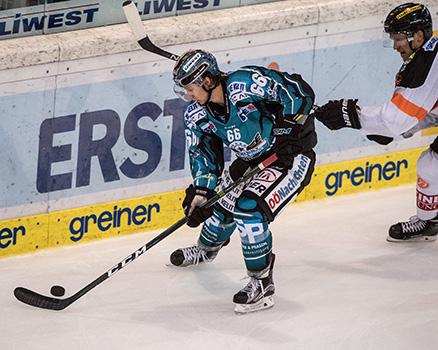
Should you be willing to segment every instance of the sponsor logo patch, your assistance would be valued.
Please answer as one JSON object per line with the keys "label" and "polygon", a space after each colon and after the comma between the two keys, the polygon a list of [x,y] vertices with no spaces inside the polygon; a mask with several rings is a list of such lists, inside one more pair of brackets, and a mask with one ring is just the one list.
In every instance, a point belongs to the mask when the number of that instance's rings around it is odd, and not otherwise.
{"label": "sponsor logo patch", "polygon": [[230,96],[230,99],[233,105],[236,105],[236,103],[243,100],[247,98],[249,96],[246,93],[242,92],[238,92],[233,94]]}
{"label": "sponsor logo patch", "polygon": [[421,10],[421,5],[419,4],[412,7],[410,7],[406,9],[397,15],[396,18],[398,20],[415,11],[420,10]]}
{"label": "sponsor logo patch", "polygon": [[266,169],[262,171],[257,175],[255,176],[254,180],[261,180],[267,182],[273,182],[277,179],[279,174],[278,172],[273,170],[274,169]]}
{"label": "sponsor logo patch", "polygon": [[297,157],[291,170],[288,176],[283,179],[269,196],[265,200],[269,206],[273,213],[286,201],[290,198],[296,195],[296,191],[300,188],[302,182],[307,174],[310,163],[310,159],[307,157],[302,155]]}
{"label": "sponsor logo patch", "polygon": [[195,104],[190,106],[190,110],[188,107],[187,111],[184,116],[184,121],[187,126],[191,123],[195,123],[199,121],[201,119],[206,117],[207,113],[204,107],[199,106],[198,104]]}
{"label": "sponsor logo patch", "polygon": [[420,189],[425,189],[429,187],[429,185],[424,179],[419,176],[417,176],[417,183],[418,187],[422,188]]}
{"label": "sponsor logo patch", "polygon": [[421,192],[417,190],[417,207],[422,210],[427,211],[433,211],[438,210],[438,195],[428,195]]}
{"label": "sponsor logo patch", "polygon": [[198,53],[197,54],[193,56],[190,60],[183,65],[182,68],[185,71],[183,72],[188,72],[196,63],[201,57],[201,55],[202,54]]}
{"label": "sponsor logo patch", "polygon": [[240,119],[244,122],[248,119],[248,115],[253,112],[257,110],[257,109],[253,104],[249,104],[241,108],[239,108],[237,113]]}
{"label": "sponsor logo patch", "polygon": [[438,38],[436,37],[431,37],[428,42],[424,45],[424,50],[427,51],[434,51],[437,43],[438,43]]}
{"label": "sponsor logo patch", "polygon": [[246,90],[245,91],[246,84],[243,82],[233,82],[228,85],[228,89],[231,94],[238,92],[245,92]]}
{"label": "sponsor logo patch", "polygon": [[352,126],[348,113],[348,102],[347,100],[343,100],[341,109],[342,111],[343,118],[345,122],[347,127],[351,127]]}
{"label": "sponsor logo patch", "polygon": [[200,127],[202,131],[209,133],[213,133],[217,131],[217,127],[210,121],[208,123],[204,124]]}
{"label": "sponsor logo patch", "polygon": [[287,135],[291,134],[292,130],[292,128],[274,128],[273,131],[273,135],[276,136]]}
{"label": "sponsor logo patch", "polygon": [[282,173],[278,170],[271,168],[267,168],[269,169],[265,169],[255,176],[251,182],[244,189],[247,190],[257,194],[257,195],[261,196],[281,175]]}

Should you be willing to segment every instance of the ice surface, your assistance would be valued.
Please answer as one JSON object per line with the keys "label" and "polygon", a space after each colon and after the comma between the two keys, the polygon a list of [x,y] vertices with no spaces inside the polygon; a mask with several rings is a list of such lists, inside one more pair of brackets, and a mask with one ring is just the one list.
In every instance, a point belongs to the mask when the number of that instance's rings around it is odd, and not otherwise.
{"label": "ice surface", "polygon": [[15,286],[23,286],[48,295],[52,284],[64,285],[68,297],[159,233],[151,232],[79,246],[42,251],[36,254],[0,260],[0,349],[118,349],[305,349],[344,350],[379,349],[389,350],[438,349],[438,243],[389,243],[385,241],[388,226],[415,214],[415,188],[411,185],[391,189],[293,205],[287,208],[273,225],[274,247],[277,256],[274,276],[277,288],[274,309],[237,317],[233,312],[232,295],[247,283],[237,232],[232,236],[231,244],[221,251],[214,263],[193,268],[177,268],[166,266],[169,255],[174,249],[195,243],[198,230],[184,227],[148,251],[144,255],[64,310],[60,312],[36,309],[20,303],[12,296]]}

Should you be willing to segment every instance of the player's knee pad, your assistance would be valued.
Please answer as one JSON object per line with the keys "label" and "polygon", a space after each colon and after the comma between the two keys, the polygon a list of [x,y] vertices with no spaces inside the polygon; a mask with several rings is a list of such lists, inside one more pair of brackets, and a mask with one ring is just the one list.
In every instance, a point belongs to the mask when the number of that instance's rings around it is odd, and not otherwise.
{"label": "player's knee pad", "polygon": [[232,234],[236,226],[232,214],[222,210],[218,210],[215,206],[212,216],[205,221],[202,227],[199,239],[199,243],[205,247],[215,248],[222,245]]}
{"label": "player's knee pad", "polygon": [[431,147],[423,152],[417,162],[417,214],[420,219],[424,220],[428,220],[434,217],[438,214],[438,153],[434,151]]}

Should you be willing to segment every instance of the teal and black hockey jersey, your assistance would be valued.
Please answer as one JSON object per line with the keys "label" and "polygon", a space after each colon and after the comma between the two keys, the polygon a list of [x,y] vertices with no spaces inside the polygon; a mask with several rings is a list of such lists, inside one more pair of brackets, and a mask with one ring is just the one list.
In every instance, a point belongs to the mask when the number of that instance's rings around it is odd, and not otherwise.
{"label": "teal and black hockey jersey", "polygon": [[[196,186],[214,189],[222,172],[224,164],[223,145],[228,146],[241,159],[249,162],[262,159],[274,151],[276,138],[273,132],[274,125],[281,119],[295,121],[301,117],[309,114],[313,106],[314,100],[314,94],[310,86],[297,74],[291,74],[279,72],[256,66],[247,66],[227,74],[222,82],[222,86],[225,92],[225,109],[219,109],[212,103],[203,106],[195,102],[189,105],[185,113],[185,131],[192,175]],[[304,143],[304,150],[311,150],[316,145],[316,136],[313,121],[305,124],[304,131],[302,125],[290,124],[294,128],[301,128],[297,134],[297,143]],[[309,135],[315,135],[309,143]]]}

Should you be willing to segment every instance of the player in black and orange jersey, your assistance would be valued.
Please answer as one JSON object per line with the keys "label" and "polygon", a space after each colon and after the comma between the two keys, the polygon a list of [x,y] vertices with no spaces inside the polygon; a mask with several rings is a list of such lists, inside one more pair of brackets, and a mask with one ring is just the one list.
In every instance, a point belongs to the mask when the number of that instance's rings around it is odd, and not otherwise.
{"label": "player in black and orange jersey", "polygon": [[[395,88],[391,100],[381,106],[375,107],[361,107],[357,105],[358,100],[344,99],[329,102],[317,110],[314,116],[331,130],[336,130],[346,127],[362,130],[368,138],[381,144],[389,144],[396,136],[410,137],[418,131],[438,125],[438,62],[436,58],[438,49],[438,38],[433,36],[432,25],[432,19],[429,11],[424,5],[416,3],[407,3],[398,6],[389,13],[384,23],[384,29],[392,41],[392,46],[402,57],[403,63],[396,77]],[[438,136],[426,151],[422,153],[417,163],[417,214],[405,222],[396,223],[390,227],[388,241],[435,241],[438,234]]]}

